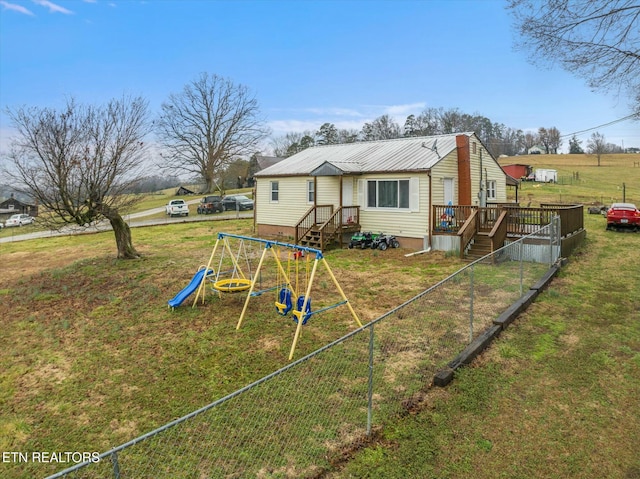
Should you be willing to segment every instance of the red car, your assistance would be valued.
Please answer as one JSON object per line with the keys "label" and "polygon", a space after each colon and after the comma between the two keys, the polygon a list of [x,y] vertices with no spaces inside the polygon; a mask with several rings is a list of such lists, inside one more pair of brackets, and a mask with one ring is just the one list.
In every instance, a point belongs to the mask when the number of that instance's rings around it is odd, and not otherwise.
{"label": "red car", "polygon": [[628,203],[613,203],[607,211],[606,218],[607,216],[607,229],[620,228],[640,229],[640,210],[638,210],[634,204]]}

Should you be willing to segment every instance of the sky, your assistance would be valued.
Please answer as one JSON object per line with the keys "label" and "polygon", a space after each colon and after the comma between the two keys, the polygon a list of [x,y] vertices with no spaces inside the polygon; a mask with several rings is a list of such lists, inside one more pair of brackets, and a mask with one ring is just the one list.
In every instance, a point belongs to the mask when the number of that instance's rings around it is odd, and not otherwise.
{"label": "sky", "polygon": [[[0,0],[0,153],[5,151],[14,133],[5,109],[26,106],[61,108],[71,96],[79,102],[98,105],[125,94],[146,97],[153,116],[170,94],[177,93],[204,72],[225,77],[252,90],[273,136],[304,130],[316,131],[324,123],[360,130],[365,123],[387,113],[402,126],[408,114],[418,115],[426,108],[458,109],[464,113],[481,115],[511,128],[535,132],[540,127],[557,127],[562,135],[577,134],[584,148],[594,130],[604,135],[607,142],[627,147],[640,147],[640,122],[624,121],[597,128],[630,115],[629,98],[590,91],[584,81],[558,68],[543,68],[529,64],[526,53],[513,49],[516,38],[503,0],[143,0]],[[568,152],[568,136],[560,150]]]}

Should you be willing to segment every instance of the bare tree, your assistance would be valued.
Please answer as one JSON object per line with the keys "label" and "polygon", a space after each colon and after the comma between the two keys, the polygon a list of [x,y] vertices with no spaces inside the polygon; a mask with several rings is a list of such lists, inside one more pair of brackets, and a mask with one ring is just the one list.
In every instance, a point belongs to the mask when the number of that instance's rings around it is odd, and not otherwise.
{"label": "bare tree", "polygon": [[604,136],[598,132],[594,132],[591,136],[587,143],[587,149],[588,153],[596,155],[597,159],[597,166],[601,166],[601,156],[607,152],[607,144]]}
{"label": "bare tree", "polygon": [[561,136],[559,130],[555,127],[548,128],[540,127],[538,131],[537,139],[545,148],[545,154],[557,154],[557,152],[562,143]]}
{"label": "bare tree", "polygon": [[202,73],[199,78],[186,85],[180,93],[170,95],[167,101],[161,105],[162,112],[157,121],[157,132],[164,150],[163,155],[165,162],[162,166],[172,171],[195,175],[204,181],[207,194],[215,189],[216,178],[220,177],[225,167],[236,158],[252,153],[258,149],[260,141],[267,136],[268,131],[260,114],[258,102],[245,86],[234,84],[231,80],[212,74]]}
{"label": "bare tree", "polygon": [[536,134],[529,132],[528,132],[524,134],[523,141],[524,153],[528,154],[530,149],[535,146],[538,141],[538,138]]}
{"label": "bare tree", "polygon": [[563,68],[585,79],[591,88],[606,91],[628,90],[634,102],[632,109],[638,113],[640,109],[640,9],[640,4],[631,0],[562,0],[541,2],[537,0],[509,0],[507,8],[511,11],[515,26],[522,39],[517,46],[530,51],[532,62],[538,64],[559,61]]}
{"label": "bare tree", "polygon": [[274,156],[285,158],[290,156],[304,149],[314,145],[315,141],[314,139],[315,133],[309,130],[306,130],[302,132],[289,132],[284,135],[272,138],[270,140]]}
{"label": "bare tree", "polygon": [[375,119],[370,123],[365,123],[362,129],[362,136],[365,141],[390,139],[399,138],[401,135],[401,131],[400,127],[389,115],[385,114]]}
{"label": "bare tree", "polygon": [[13,167],[5,173],[19,185],[20,190],[35,199],[51,216],[43,215],[42,221],[48,221],[50,226],[58,227],[62,224],[74,224],[85,226],[104,218],[108,219],[114,231],[119,258],[126,259],[140,257],[133,245],[129,227],[122,218],[120,211],[135,202],[136,198],[127,194],[141,177],[141,168],[146,157],[146,146],[143,140],[148,132],[148,103],[140,97],[134,98],[123,97],[119,100],[112,100],[105,107],[83,106],[70,99],[62,111],[47,108],[27,107],[6,110],[17,131],[17,137],[11,141],[9,157]]}

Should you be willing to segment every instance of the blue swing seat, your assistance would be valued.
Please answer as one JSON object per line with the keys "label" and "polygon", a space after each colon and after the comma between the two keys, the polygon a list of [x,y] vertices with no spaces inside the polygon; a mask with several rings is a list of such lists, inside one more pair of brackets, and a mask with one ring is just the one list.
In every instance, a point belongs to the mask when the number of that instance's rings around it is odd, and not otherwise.
{"label": "blue swing seat", "polygon": [[296,304],[296,308],[293,312],[293,318],[294,322],[298,323],[300,317],[302,317],[302,325],[305,325],[312,314],[311,307],[311,298],[308,299],[305,309],[303,314],[302,309],[304,302],[305,296],[299,296]]}
{"label": "blue swing seat", "polygon": [[290,312],[293,307],[292,300],[292,292],[287,288],[282,288],[279,293],[278,301],[275,302],[276,310],[280,315],[285,316]]}

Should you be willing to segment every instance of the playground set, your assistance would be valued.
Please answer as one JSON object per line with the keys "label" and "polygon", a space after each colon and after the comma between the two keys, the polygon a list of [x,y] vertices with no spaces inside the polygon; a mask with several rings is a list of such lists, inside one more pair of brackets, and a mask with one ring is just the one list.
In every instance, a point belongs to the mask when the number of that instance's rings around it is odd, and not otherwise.
{"label": "playground set", "polygon": [[[282,316],[290,315],[297,325],[289,356],[291,361],[303,327],[313,315],[341,306],[346,306],[357,325],[361,328],[362,324],[321,251],[313,248],[276,241],[224,233],[219,233],[208,262],[206,266],[201,266],[187,286],[168,302],[168,306],[172,309],[180,305],[195,292],[195,297],[191,307],[195,307],[200,298],[203,304],[208,289],[218,295],[247,292],[244,305],[236,326],[236,330],[240,329],[247,312],[251,299],[269,292],[275,292],[274,308],[276,313]],[[312,309],[311,293],[320,264],[328,274],[340,298],[338,302],[321,307],[317,309]]]}

